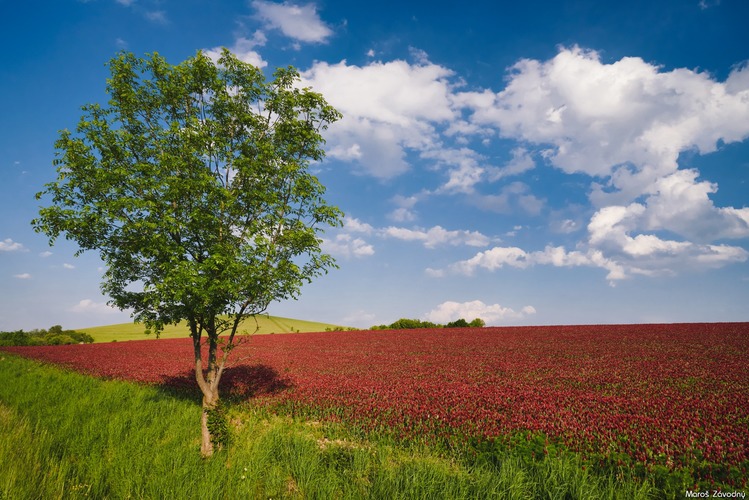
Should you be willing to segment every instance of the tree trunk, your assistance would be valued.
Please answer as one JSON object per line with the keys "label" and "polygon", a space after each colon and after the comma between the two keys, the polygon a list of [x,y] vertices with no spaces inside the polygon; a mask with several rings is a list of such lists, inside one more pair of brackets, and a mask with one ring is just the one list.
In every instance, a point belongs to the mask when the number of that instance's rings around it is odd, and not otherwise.
{"label": "tree trunk", "polygon": [[[203,395],[201,422],[201,455],[206,458],[213,455],[215,448],[210,424],[211,412],[215,411],[219,403],[219,383],[225,367],[227,358],[233,344],[234,336],[239,320],[236,320],[229,339],[228,345],[221,357],[218,356],[218,333],[214,323],[215,317],[206,329],[208,340],[207,374],[203,374],[203,359],[200,340],[203,329],[194,319],[190,321],[194,350],[195,372],[196,380]],[[223,431],[219,431],[218,439],[222,440]]]}
{"label": "tree trunk", "polygon": [[214,370],[215,364],[215,339],[211,339],[209,334],[209,346],[208,375],[207,380],[203,372],[203,359],[201,349],[201,339],[203,328],[192,318],[190,318],[191,336],[193,341],[194,351],[195,374],[196,380],[203,396],[202,404],[201,427],[201,454],[204,458],[211,457],[214,451],[214,447],[209,426],[209,415],[216,407],[219,401],[218,384],[216,379]]}
{"label": "tree trunk", "polygon": [[216,408],[219,399],[217,392],[215,393],[204,394],[202,405],[201,428],[201,455],[205,458],[212,456],[214,451],[214,447],[210,430],[208,425],[209,413]]}

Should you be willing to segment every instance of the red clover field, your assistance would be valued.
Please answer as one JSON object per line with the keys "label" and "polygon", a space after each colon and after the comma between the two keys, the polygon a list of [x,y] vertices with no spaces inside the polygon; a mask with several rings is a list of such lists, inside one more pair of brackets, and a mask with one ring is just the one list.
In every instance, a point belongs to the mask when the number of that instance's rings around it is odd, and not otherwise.
{"label": "red clover field", "polygon": [[[749,464],[749,323],[458,328],[452,329],[335,332],[253,336],[229,357],[233,362],[222,380],[222,395],[285,413],[344,422],[368,430],[389,432],[398,437],[448,443],[507,440],[512,436],[542,436],[545,444],[564,447],[607,464],[690,471],[694,478],[746,488]],[[2,349],[97,376],[193,389],[191,341],[187,338],[60,346],[16,347]]]}

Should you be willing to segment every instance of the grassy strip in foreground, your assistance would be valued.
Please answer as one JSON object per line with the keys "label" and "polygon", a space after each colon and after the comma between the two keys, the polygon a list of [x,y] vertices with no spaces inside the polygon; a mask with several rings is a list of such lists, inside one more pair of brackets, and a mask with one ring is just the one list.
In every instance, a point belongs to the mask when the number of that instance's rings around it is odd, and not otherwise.
{"label": "grassy strip in foreground", "polygon": [[[342,329],[346,327],[325,323],[264,315],[259,315],[254,318],[250,318],[243,322],[240,328],[240,333],[259,334],[306,332],[320,332],[329,329]],[[125,323],[85,328],[79,328],[78,331],[86,333],[94,338],[94,342],[104,342],[154,339],[155,335],[145,335],[145,325],[133,323]],[[166,325],[160,336],[162,338],[180,338],[189,336],[189,327],[185,321],[175,325]]]}
{"label": "grassy strip in foreground", "polygon": [[492,467],[476,465],[470,467],[445,457],[424,445],[399,446],[387,441],[357,439],[346,427],[284,417],[230,406],[231,445],[206,462],[199,457],[198,428],[200,408],[196,399],[155,387],[117,381],[104,381],[2,353],[0,362],[0,430],[0,464],[0,498],[208,498],[552,498],[651,498],[651,486],[596,476],[583,469],[574,456],[553,457],[528,466],[509,454]]}

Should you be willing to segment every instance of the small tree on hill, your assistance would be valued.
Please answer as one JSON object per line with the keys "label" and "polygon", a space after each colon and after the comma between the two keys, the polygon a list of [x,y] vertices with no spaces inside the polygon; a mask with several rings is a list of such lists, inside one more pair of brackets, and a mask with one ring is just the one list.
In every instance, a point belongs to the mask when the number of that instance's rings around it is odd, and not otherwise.
{"label": "small tree on hill", "polygon": [[[109,62],[109,106],[86,105],[75,134],[64,129],[56,143],[58,179],[36,196],[52,201],[32,223],[36,230],[49,236],[51,245],[60,234],[80,245],[80,251],[97,250],[107,266],[101,287],[117,308],[131,308],[135,319],[157,334],[165,325],[187,320],[193,341],[195,376],[203,396],[201,453],[211,455],[214,449],[208,422],[219,401],[219,383],[241,321],[264,311],[272,301],[297,297],[301,286],[335,266],[333,259],[321,251],[318,234],[324,227],[340,225],[342,212],[323,201],[324,187],[308,170],[309,163],[323,159],[321,130],[341,116],[318,94],[298,87],[298,74],[294,68],[279,69],[268,82],[261,71],[225,50],[216,64],[202,52],[174,67],[157,54],[141,58],[123,52]],[[207,346],[205,355],[200,346],[205,337]]]}

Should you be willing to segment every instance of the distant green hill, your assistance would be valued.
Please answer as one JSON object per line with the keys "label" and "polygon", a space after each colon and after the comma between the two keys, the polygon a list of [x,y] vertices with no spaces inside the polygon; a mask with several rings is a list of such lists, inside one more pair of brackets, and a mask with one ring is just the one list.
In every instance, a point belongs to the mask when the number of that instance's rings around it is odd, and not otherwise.
{"label": "distant green hill", "polygon": [[[328,329],[338,329],[345,328],[338,325],[273,316],[257,315],[256,321],[251,318],[245,321],[240,327],[240,333],[253,333],[262,334],[324,331]],[[145,325],[133,323],[118,324],[75,329],[78,331],[86,333],[92,336],[95,342],[103,342],[154,339],[155,335],[145,335]],[[167,325],[159,337],[163,338],[187,337],[190,329],[185,321],[177,325]]]}

